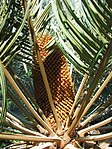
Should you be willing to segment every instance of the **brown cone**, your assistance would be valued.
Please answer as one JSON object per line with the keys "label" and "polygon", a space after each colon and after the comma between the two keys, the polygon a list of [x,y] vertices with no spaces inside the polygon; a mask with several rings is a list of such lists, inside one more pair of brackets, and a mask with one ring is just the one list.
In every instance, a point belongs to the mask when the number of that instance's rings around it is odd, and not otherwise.
{"label": "brown cone", "polygon": [[[52,38],[49,36],[48,35],[42,42],[42,38],[38,40],[38,41],[40,52],[43,62],[47,77],[49,85],[51,90],[52,96],[57,112],[59,119],[60,120],[62,125],[65,125],[65,122],[68,114],[69,114],[74,98],[74,93],[72,84],[72,80],[70,74],[68,65],[66,60],[59,48],[58,49],[55,45],[53,48],[54,51],[48,56],[46,58],[48,51],[44,51],[46,50],[41,48]],[[38,58],[36,59],[35,52],[34,50],[34,60],[36,60],[36,63],[35,69],[34,67],[32,71],[33,75],[33,79],[35,95],[36,100],[40,108],[42,109],[51,125],[52,129],[55,130],[56,130],[56,124],[55,120],[53,116],[52,110],[50,106],[46,90],[42,77],[39,66],[38,62]]]}

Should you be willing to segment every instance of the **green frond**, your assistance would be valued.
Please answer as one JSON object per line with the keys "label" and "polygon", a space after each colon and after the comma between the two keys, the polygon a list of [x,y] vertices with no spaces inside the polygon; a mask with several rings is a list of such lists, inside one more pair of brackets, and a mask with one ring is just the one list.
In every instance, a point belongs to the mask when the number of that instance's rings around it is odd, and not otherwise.
{"label": "green frond", "polygon": [[[102,51],[106,50],[103,48],[104,50],[99,50],[102,49],[103,43],[105,46],[110,41],[111,27],[112,26],[110,21],[108,21],[110,18],[110,16],[105,14],[104,10],[95,2],[93,0],[92,2],[88,1],[82,1],[81,3],[83,7],[80,9],[84,10],[85,14],[83,12],[81,17],[85,17],[85,21],[89,19],[88,23],[89,22],[91,22],[91,26],[87,26],[84,21],[80,18],[78,18],[74,11],[71,7],[68,1],[66,0],[63,1],[63,2],[52,0],[52,5],[53,11],[55,15],[57,21],[60,27],[60,28],[64,34],[63,38],[61,33],[60,32],[58,37],[61,36],[63,40],[67,40],[70,42],[71,46],[75,52],[72,52],[78,54],[82,62],[83,62],[88,66],[89,70],[93,69],[94,71],[98,68],[97,65],[99,59],[99,61],[101,60],[101,56],[104,56],[104,52]],[[100,53],[100,58],[99,56],[98,58],[98,53]],[[98,30],[94,30],[95,27]],[[69,13],[64,13],[66,11]],[[94,64],[94,69],[93,66],[93,62]],[[66,37],[66,38],[64,37],[65,35]],[[75,67],[77,67],[76,64]],[[101,20],[103,19],[104,21]],[[102,35],[103,33],[103,37]],[[94,62],[95,60],[95,64]]]}
{"label": "green frond", "polygon": [[[24,14],[22,6],[19,5],[15,2],[10,1],[10,3],[6,4],[6,8],[7,8],[6,12],[2,18],[4,23],[4,25],[2,25],[1,34],[1,40],[0,38],[1,43],[1,47],[0,49],[1,53],[0,57],[3,63],[7,65],[15,58],[18,53],[20,53],[22,46],[24,47],[25,46],[24,43],[27,38],[28,34],[28,33],[25,32],[28,31],[28,26],[27,28],[26,21],[28,17],[29,11],[29,10],[31,3],[30,1],[28,2],[27,7]],[[20,12],[17,11],[20,10]],[[6,34],[3,33],[6,32]]]}
{"label": "green frond", "polygon": [[[2,99],[1,98],[2,106],[2,110],[0,120],[0,121],[2,127],[6,116],[7,104],[6,90],[6,81],[4,72],[2,63],[1,62],[0,60],[0,92]],[[0,129],[2,129],[1,127]]]}

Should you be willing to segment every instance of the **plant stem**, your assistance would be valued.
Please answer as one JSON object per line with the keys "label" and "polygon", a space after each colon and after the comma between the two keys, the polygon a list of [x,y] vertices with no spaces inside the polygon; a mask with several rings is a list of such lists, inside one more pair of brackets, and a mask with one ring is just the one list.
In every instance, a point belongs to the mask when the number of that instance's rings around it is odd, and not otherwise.
{"label": "plant stem", "polygon": [[[75,97],[74,102],[72,106],[66,123],[66,128],[68,128],[68,123],[69,125],[70,118],[76,105],[76,103],[77,103],[80,96],[82,92],[86,82],[88,78],[88,76],[89,75],[85,74],[79,87]],[[77,114],[76,113],[76,115],[77,115]]]}
{"label": "plant stem", "polygon": [[0,135],[0,139],[7,140],[16,140],[25,141],[29,141],[33,142],[31,141],[38,142],[59,142],[62,140],[60,138],[54,137],[41,137],[30,135],[25,135],[21,134],[23,135],[19,134],[7,134],[1,133]]}
{"label": "plant stem", "polygon": [[112,52],[112,39],[111,39],[109,44],[108,45],[108,46],[105,53],[100,65],[97,71],[96,70],[96,74],[91,78],[90,79],[90,87],[88,89],[87,93],[84,98],[81,104],[78,105],[78,109],[80,109],[74,120],[72,123],[72,124],[66,132],[66,135],[70,135],[70,133],[74,130],[72,129],[76,128],[80,121],[83,115],[83,113],[89,101],[92,94],[93,94],[94,90],[95,89],[102,74],[102,72],[103,72],[106,65],[110,56],[111,56]]}
{"label": "plant stem", "polygon": [[55,135],[55,134],[51,128],[46,124],[38,114],[31,105],[25,96],[17,85],[12,77],[5,67],[4,68],[4,72],[10,84],[14,89],[19,96],[23,101],[27,107],[31,112],[37,120],[38,121],[40,122],[42,126],[48,130],[48,132],[54,135]]}
{"label": "plant stem", "polygon": [[36,35],[36,31],[35,33],[33,25],[31,18],[29,21],[29,23],[30,29],[32,37],[32,38],[34,41],[34,49],[36,53],[36,55],[34,56],[38,57],[38,60],[40,68],[41,73],[45,86],[49,101],[49,102],[51,106],[51,108],[53,112],[55,118],[58,128],[57,133],[60,134],[61,134],[62,130],[62,128],[61,124],[57,115],[56,109],[54,105],[51,92],[50,87],[48,82],[47,77],[44,66],[42,61],[41,56],[39,52],[38,44],[36,43],[38,43]]}
{"label": "plant stem", "polygon": [[38,136],[42,137],[45,136],[40,133],[35,131],[33,131],[24,127],[20,125],[16,122],[9,120],[11,119],[6,118],[5,122],[10,126],[16,129],[17,130],[19,130],[24,133],[27,134]]}
{"label": "plant stem", "polygon": [[[19,120],[8,112],[6,112],[6,116],[12,120],[23,126],[23,125],[20,120]],[[0,112],[2,112],[2,108],[0,106]]]}
{"label": "plant stem", "polygon": [[48,122],[46,117],[43,112],[38,105],[38,103],[36,103],[36,102],[29,92],[28,91],[21,81],[11,68],[10,69],[11,71],[14,77],[14,78],[19,85],[27,96],[28,97],[29,97],[36,107],[39,113],[46,123],[50,126],[50,123]]}
{"label": "plant stem", "polygon": [[112,95],[111,98],[108,100],[103,104],[99,107],[97,111],[94,112],[96,113],[91,114],[89,117],[79,124],[81,127],[82,128],[83,127],[89,122],[96,116],[101,112],[107,108],[112,102]]}
{"label": "plant stem", "polygon": [[47,93],[49,101],[50,104],[55,118],[58,128],[58,130],[57,130],[60,135],[62,131],[62,127],[61,124],[57,115],[56,109],[54,105],[52,95],[50,89],[49,83],[48,82],[47,77],[43,63],[40,55],[39,50],[36,52],[38,53],[38,57],[40,69],[43,79]]}
{"label": "plant stem", "polygon": [[82,137],[83,135],[84,137],[84,134],[99,127],[100,127],[109,123],[112,121],[112,117],[108,118],[107,119],[96,124],[86,128],[79,131],[78,130],[78,135]]}
{"label": "plant stem", "polygon": [[112,138],[112,132],[109,133],[100,135],[89,136],[87,137],[81,137],[75,139],[78,141],[100,141],[105,140],[111,138]]}
{"label": "plant stem", "polygon": [[37,122],[31,113],[25,108],[24,107],[19,100],[18,101],[14,95],[11,95],[13,94],[9,91],[11,90],[7,90],[7,95],[16,105],[21,111],[23,113],[24,113],[25,116],[31,121],[32,121],[35,126],[39,125],[38,124]]}
{"label": "plant stem", "polygon": [[111,79],[112,77],[112,71],[111,71],[105,80],[96,93],[86,107],[83,112],[82,116],[84,116],[90,108],[92,105],[96,100],[99,96],[108,83]]}

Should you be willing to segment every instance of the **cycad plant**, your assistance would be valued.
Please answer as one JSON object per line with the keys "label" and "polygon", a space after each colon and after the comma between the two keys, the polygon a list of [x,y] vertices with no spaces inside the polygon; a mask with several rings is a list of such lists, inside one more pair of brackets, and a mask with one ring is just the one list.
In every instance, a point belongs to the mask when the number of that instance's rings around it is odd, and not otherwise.
{"label": "cycad plant", "polygon": [[[48,1],[28,0],[29,1],[22,0],[8,1],[5,0],[1,1],[0,20],[1,25],[0,30],[1,31],[0,38],[0,72],[1,94],[1,105],[0,109],[1,115],[1,128],[0,139],[5,140],[18,140],[19,142],[5,148],[36,148],[40,149],[47,148],[87,148],[88,144],[92,141],[92,145],[97,145],[98,141],[106,140],[112,137],[112,128],[111,123],[112,119],[111,114],[112,101],[111,90],[103,97],[106,88],[111,84],[112,74],[111,68],[112,66],[112,8],[109,1],[104,0],[98,1],[93,0],[77,1],[61,0],[63,1],[55,0]],[[13,103],[13,106],[16,106],[16,110],[9,109],[7,105],[10,99]],[[103,128],[106,133],[102,133]],[[106,114],[105,117],[102,115]]]}

